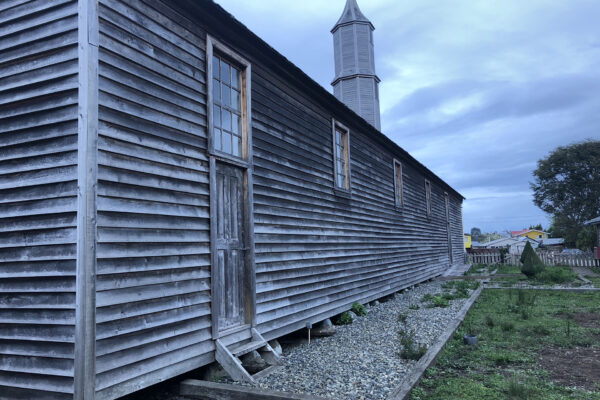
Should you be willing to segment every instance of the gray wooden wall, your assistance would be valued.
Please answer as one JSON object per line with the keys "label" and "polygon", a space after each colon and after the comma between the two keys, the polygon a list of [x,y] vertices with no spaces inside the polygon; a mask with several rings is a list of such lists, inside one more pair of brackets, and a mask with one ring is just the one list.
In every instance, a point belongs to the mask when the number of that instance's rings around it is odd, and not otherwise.
{"label": "gray wooden wall", "polygon": [[210,274],[209,231],[208,166],[206,152],[205,33],[166,9],[154,9],[138,0],[100,0],[100,73],[98,219],[97,332],[97,398],[111,398],[212,362],[214,345],[211,339],[209,279]]}
{"label": "gray wooden wall", "polygon": [[[444,189],[432,181],[432,217],[427,219],[425,200],[425,174],[407,160],[400,158],[403,165],[405,207],[401,212],[395,209],[393,153],[375,142],[357,126],[348,125],[351,137],[351,199],[335,196],[333,188],[331,117],[347,124],[342,115],[335,115],[314,105],[312,100],[290,89],[268,71],[260,67],[260,60],[253,60],[253,119],[255,178],[254,190],[257,276],[257,318],[260,331],[268,338],[273,338],[305,326],[306,321],[316,322],[345,308],[354,301],[367,301],[441,274],[449,263],[445,210]],[[451,196],[452,229],[456,262],[463,262],[461,198]]]}
{"label": "gray wooden wall", "polygon": [[0,4],[0,399],[67,399],[73,397],[73,369],[74,361],[77,177],[77,88],[78,84],[77,39],[77,2],[64,0],[45,1],[3,0]]}
{"label": "gray wooden wall", "polygon": [[[96,398],[112,399],[214,361],[210,307],[209,201],[206,121],[205,32],[192,13],[169,8],[176,2],[156,0],[100,0],[97,226],[96,336]],[[252,105],[255,164],[254,174],[258,329],[270,339],[344,311],[353,301],[369,301],[443,273],[449,262],[444,202],[445,185],[408,156],[372,137],[373,131],[345,108],[327,108],[334,99],[317,99],[289,80],[249,49],[223,34],[226,30],[209,32],[252,62]],[[77,1],[7,0],[0,3],[0,368],[0,399],[65,399],[73,397],[77,183]],[[352,194],[348,199],[333,192],[332,117],[349,127],[351,140]],[[456,264],[463,261],[461,197],[450,191],[453,242]],[[394,207],[394,157],[404,162],[405,206],[401,212]],[[426,218],[424,179],[432,181],[433,215]]]}

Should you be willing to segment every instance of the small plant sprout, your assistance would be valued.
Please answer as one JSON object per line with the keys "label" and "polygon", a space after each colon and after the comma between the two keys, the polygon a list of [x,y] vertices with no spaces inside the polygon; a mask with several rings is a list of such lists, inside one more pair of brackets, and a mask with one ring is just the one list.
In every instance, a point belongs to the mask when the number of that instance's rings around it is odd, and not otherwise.
{"label": "small plant sprout", "polygon": [[366,316],[368,312],[364,305],[361,304],[357,302],[354,302],[351,307],[351,311],[353,312],[358,316]]}

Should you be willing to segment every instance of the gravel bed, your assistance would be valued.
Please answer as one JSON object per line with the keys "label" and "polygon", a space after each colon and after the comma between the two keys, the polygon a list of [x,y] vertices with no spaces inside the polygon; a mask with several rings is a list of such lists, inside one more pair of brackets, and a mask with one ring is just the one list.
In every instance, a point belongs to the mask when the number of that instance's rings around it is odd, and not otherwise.
{"label": "gravel bed", "polygon": [[[399,355],[401,348],[398,335],[399,330],[404,328],[415,332],[415,342],[431,346],[461,309],[467,299],[452,300],[448,308],[426,308],[427,303],[420,302],[425,294],[435,295],[444,291],[440,286],[441,282],[430,282],[397,294],[393,300],[370,307],[368,315],[357,319],[352,325],[338,326],[335,336],[323,338],[314,338],[310,345],[306,343],[284,346],[284,368],[260,380],[257,386],[272,390],[310,394],[329,398],[355,400],[384,399],[400,385],[405,376],[415,365],[417,361],[401,359]],[[400,321],[399,314],[407,314],[406,323]],[[418,310],[409,309],[410,305],[420,305]]]}

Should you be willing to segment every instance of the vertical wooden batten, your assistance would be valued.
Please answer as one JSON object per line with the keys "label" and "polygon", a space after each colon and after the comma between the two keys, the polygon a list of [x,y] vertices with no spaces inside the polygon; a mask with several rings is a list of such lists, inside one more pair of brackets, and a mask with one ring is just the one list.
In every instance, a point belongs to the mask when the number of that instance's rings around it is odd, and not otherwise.
{"label": "vertical wooden batten", "polygon": [[78,0],[78,48],[79,70],[78,125],[78,192],[77,217],[76,299],[75,358],[74,381],[74,400],[93,400],[95,396],[95,368],[96,292],[95,288],[96,270],[96,246],[97,240],[96,217],[97,161],[98,129],[98,6],[96,0]]}

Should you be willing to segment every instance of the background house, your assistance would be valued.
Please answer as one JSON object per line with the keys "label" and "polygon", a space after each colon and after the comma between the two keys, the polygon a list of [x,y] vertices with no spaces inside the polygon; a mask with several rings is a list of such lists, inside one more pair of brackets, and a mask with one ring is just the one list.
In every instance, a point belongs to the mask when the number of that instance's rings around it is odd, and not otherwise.
{"label": "background house", "polygon": [[524,229],[526,230],[516,231],[512,231],[511,233],[511,237],[527,237],[535,240],[546,239],[549,237],[549,233],[540,230],[532,229]]}
{"label": "background house", "polygon": [[598,217],[586,222],[585,225],[588,225],[595,226],[597,230],[597,238],[598,238],[597,242],[597,246],[595,249],[596,258],[600,259],[600,216]]}
{"label": "background house", "polygon": [[524,237],[518,236],[519,237],[504,238],[495,240],[484,244],[484,247],[488,249],[494,249],[507,248],[510,254],[515,255],[521,255],[525,247],[527,242],[531,243],[532,247],[535,249],[539,247],[539,242],[535,240],[528,237]]}

